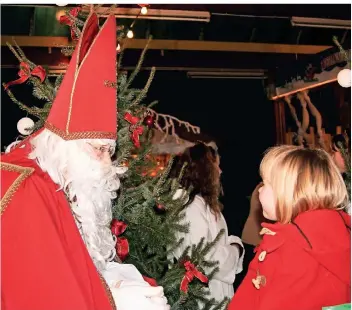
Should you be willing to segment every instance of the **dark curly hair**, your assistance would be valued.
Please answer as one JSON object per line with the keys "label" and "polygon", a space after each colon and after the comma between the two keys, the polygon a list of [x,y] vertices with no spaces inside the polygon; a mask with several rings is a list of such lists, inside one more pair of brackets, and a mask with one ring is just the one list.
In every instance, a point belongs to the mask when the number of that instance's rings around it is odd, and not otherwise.
{"label": "dark curly hair", "polygon": [[185,163],[188,163],[184,170],[183,176],[180,182],[182,187],[186,189],[192,187],[188,204],[192,203],[196,195],[200,195],[210,207],[216,217],[222,210],[223,206],[218,199],[221,192],[220,175],[219,171],[216,167],[218,154],[213,148],[201,143],[199,143],[185,150],[183,154],[176,156],[169,177],[178,178]]}

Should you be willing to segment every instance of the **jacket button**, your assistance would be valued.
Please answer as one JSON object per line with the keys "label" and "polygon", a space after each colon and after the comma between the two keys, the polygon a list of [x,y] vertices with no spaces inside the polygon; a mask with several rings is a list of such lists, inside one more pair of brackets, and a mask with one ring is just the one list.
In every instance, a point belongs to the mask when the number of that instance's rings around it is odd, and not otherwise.
{"label": "jacket button", "polygon": [[259,290],[261,286],[265,286],[266,284],[266,277],[262,275],[259,275],[255,278],[257,279],[252,279],[252,283],[254,284],[255,288]]}
{"label": "jacket button", "polygon": [[260,262],[264,261],[265,258],[267,253],[266,251],[262,251],[259,255],[259,256],[258,258]]}
{"label": "jacket button", "polygon": [[263,228],[262,229],[259,234],[262,235],[272,235],[272,236],[276,235],[276,232],[274,232],[269,229],[265,227]]}
{"label": "jacket button", "polygon": [[265,286],[266,284],[266,277],[264,275],[260,275],[259,270],[258,268],[256,272],[257,273],[257,277],[254,279],[252,279],[252,283],[253,283],[256,289],[260,289],[260,286]]}

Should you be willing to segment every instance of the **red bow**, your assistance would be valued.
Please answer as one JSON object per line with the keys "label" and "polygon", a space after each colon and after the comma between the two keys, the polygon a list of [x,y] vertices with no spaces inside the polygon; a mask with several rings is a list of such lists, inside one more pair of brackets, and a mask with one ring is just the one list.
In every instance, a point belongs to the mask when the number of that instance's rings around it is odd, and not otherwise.
{"label": "red bow", "polygon": [[130,129],[130,130],[132,133],[132,140],[134,144],[136,147],[140,147],[139,135],[140,135],[143,133],[144,129],[142,126],[136,126],[139,120],[139,118],[131,115],[130,113],[126,112],[124,119],[130,123],[131,124]]}
{"label": "red bow", "polygon": [[208,278],[197,269],[190,261],[186,261],[184,264],[185,270],[186,268],[186,273],[181,281],[180,290],[186,293],[188,292],[188,285],[194,278],[194,277],[198,278],[201,282],[206,283],[208,283]]}
{"label": "red bow", "polygon": [[117,237],[120,235],[126,230],[127,226],[124,222],[113,219],[111,223],[111,230],[112,234],[116,236],[116,244],[115,246],[118,257],[123,261],[125,260],[129,253],[129,245],[128,240],[124,237]]}
{"label": "red bow", "polygon": [[43,67],[41,66],[36,66],[31,72],[29,64],[21,61],[20,65],[20,69],[18,73],[20,77],[20,78],[14,81],[12,81],[4,85],[5,90],[9,88],[8,87],[12,85],[21,84],[28,80],[29,76],[34,76],[38,77],[41,81],[42,83],[45,79],[46,73]]}
{"label": "red bow", "polygon": [[[71,36],[72,40],[78,40],[78,38],[75,31],[74,30],[74,26],[76,29],[76,26],[73,20],[72,21],[72,17],[74,18],[77,17],[78,14],[81,9],[80,7],[75,7],[77,8],[73,8],[67,12],[69,13],[62,16],[61,16],[59,21],[61,24],[65,24],[71,27]],[[69,15],[73,16],[71,17]]]}

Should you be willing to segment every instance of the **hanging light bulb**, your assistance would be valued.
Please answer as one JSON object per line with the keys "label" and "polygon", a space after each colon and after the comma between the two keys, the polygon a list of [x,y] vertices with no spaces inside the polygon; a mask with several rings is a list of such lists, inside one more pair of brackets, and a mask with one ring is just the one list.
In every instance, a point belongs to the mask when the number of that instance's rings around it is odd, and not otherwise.
{"label": "hanging light bulb", "polygon": [[141,14],[146,15],[148,12],[148,8],[145,6],[144,5],[141,9]]}
{"label": "hanging light bulb", "polygon": [[337,76],[337,80],[340,86],[347,88],[351,86],[351,70],[349,69],[344,69],[340,71]]}
{"label": "hanging light bulb", "polygon": [[60,19],[61,17],[66,15],[66,14],[65,10],[58,10],[56,13],[56,20],[59,21],[60,21]]}
{"label": "hanging light bulb", "polygon": [[127,35],[127,37],[131,39],[132,38],[134,37],[134,34],[132,30],[130,30],[132,29],[128,30]]}
{"label": "hanging light bulb", "polygon": [[117,45],[116,51],[119,52],[121,48],[119,42]]}

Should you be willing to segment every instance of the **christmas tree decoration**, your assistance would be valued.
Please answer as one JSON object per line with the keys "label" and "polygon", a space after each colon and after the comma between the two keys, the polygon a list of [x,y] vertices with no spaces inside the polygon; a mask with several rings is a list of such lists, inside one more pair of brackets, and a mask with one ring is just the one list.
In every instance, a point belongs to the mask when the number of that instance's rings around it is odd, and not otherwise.
{"label": "christmas tree decoration", "polygon": [[18,73],[18,74],[20,78],[16,80],[3,84],[5,90],[6,90],[12,85],[21,84],[25,82],[32,76],[39,78],[40,82],[43,83],[45,79],[46,75],[46,73],[43,67],[41,66],[35,66],[33,70],[32,71],[29,64],[25,62],[21,62],[20,65],[20,69]]}
{"label": "christmas tree decoration", "polygon": [[344,87],[345,88],[351,87],[351,70],[349,69],[344,69],[340,71],[337,76],[337,80],[340,86]]}
{"label": "christmas tree decoration", "polygon": [[208,283],[208,278],[197,269],[194,264],[193,264],[189,261],[184,262],[184,264],[186,271],[186,272],[181,282],[180,289],[182,291],[186,293],[188,292],[188,286],[190,282],[192,282],[195,277],[204,283]]}
{"label": "christmas tree decoration", "polygon": [[119,221],[115,219],[113,219],[111,223],[111,230],[112,234],[116,237],[116,252],[119,258],[123,261],[125,260],[129,253],[129,245],[128,240],[124,237],[119,237],[120,235],[124,233],[127,227],[127,224],[121,221]]}
{"label": "christmas tree decoration", "polygon": [[167,212],[166,211],[165,206],[160,203],[157,203],[155,206],[155,211],[160,214],[163,213]]}
{"label": "christmas tree decoration", "polygon": [[124,119],[131,124],[130,129],[131,133],[131,138],[134,144],[138,149],[140,146],[139,136],[142,134],[144,130],[142,126],[137,125],[139,121],[139,118],[137,117],[132,116],[131,114],[127,112],[125,115]]}
{"label": "christmas tree decoration", "polygon": [[179,126],[184,126],[188,132],[191,132],[195,134],[199,134],[200,132],[200,128],[189,123],[181,120],[173,116],[159,113],[157,113],[153,110],[151,108],[147,108],[146,111],[146,115],[152,116],[154,119],[154,125],[156,129],[164,133],[164,139],[166,139],[168,135],[175,137],[177,141],[179,140],[179,136],[177,134],[175,130],[175,123]]}
{"label": "christmas tree decoration", "polygon": [[77,29],[77,24],[75,23],[75,19],[78,15],[81,10],[81,8],[79,7],[75,7],[68,11],[66,15],[66,13],[65,10],[63,16],[62,13],[59,17],[58,21],[62,24],[68,25],[70,27],[71,31],[71,36],[72,40],[78,40],[78,38],[80,34],[78,27]]}
{"label": "christmas tree decoration", "polygon": [[152,128],[154,124],[154,120],[155,121],[153,116],[151,115],[147,115],[144,119],[143,123],[150,128]]}
{"label": "christmas tree decoration", "polygon": [[33,132],[34,122],[33,120],[27,117],[23,117],[25,118],[20,119],[17,124],[17,128],[18,132],[22,135],[29,135]]}

